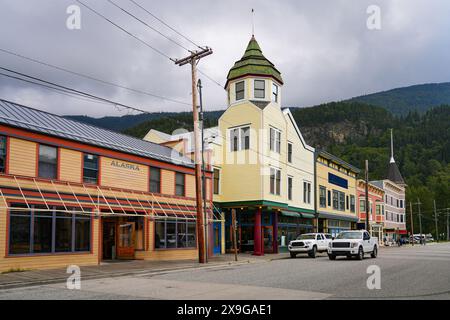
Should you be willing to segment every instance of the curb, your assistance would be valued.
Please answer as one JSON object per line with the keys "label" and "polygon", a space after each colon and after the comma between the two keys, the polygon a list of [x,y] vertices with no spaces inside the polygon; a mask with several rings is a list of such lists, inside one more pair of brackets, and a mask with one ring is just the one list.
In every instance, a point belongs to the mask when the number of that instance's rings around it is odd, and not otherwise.
{"label": "curb", "polygon": [[[154,276],[174,272],[178,272],[186,270],[205,269],[211,269],[223,267],[229,267],[253,263],[265,262],[267,261],[259,261],[244,260],[236,262],[232,261],[230,262],[218,263],[211,265],[188,266],[169,268],[165,269],[147,270],[141,270],[122,272],[115,272],[99,274],[85,276],[81,279],[86,280],[91,280],[100,279],[121,277],[130,276]],[[4,284],[0,284],[0,290],[28,287],[52,284],[63,283],[67,281],[67,277],[60,277],[51,279],[39,280],[24,282],[12,282]]]}

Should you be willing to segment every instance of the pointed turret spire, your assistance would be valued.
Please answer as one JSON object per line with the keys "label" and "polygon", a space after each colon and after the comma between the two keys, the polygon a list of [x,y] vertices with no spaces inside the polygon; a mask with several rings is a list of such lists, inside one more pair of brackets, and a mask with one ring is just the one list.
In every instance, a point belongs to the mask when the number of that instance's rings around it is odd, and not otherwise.
{"label": "pointed turret spire", "polygon": [[395,161],[394,157],[393,138],[393,129],[391,129],[391,154],[390,161],[387,172],[386,178],[400,185],[406,185],[404,180]]}
{"label": "pointed turret spire", "polygon": [[393,142],[393,129],[391,129],[391,154],[390,163],[395,163],[394,155]]}

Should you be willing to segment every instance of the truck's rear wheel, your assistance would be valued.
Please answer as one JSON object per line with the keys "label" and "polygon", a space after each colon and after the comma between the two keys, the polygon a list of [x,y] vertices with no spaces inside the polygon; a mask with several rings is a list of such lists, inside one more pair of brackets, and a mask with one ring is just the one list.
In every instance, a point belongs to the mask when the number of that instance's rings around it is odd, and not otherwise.
{"label": "truck's rear wheel", "polygon": [[371,258],[377,258],[377,246],[374,246],[373,252],[371,254]]}
{"label": "truck's rear wheel", "polygon": [[359,247],[358,253],[357,255],[357,259],[359,260],[363,260],[364,258],[364,252],[362,247]]}

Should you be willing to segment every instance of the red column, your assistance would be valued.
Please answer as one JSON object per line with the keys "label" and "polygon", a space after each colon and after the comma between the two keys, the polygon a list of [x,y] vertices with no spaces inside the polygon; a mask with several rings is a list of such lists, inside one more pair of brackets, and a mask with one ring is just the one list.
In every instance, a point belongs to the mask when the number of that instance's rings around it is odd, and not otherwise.
{"label": "red column", "polygon": [[262,211],[259,207],[255,213],[254,232],[254,250],[253,255],[262,256],[264,253],[263,249],[262,236],[261,217]]}

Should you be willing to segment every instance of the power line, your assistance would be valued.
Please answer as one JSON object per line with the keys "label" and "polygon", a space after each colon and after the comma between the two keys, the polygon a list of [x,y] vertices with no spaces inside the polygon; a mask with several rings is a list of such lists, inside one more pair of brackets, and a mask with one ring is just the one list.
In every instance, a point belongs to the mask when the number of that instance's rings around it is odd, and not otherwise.
{"label": "power line", "polygon": [[108,85],[116,87],[138,93],[168,101],[180,104],[187,105],[191,105],[185,102],[173,99],[158,95],[146,91],[138,90],[140,89],[135,89],[115,83],[104,80],[87,75],[65,68],[48,63],[13,52],[5,49],[0,48],[0,51],[29,61],[49,67],[68,73],[81,77],[99,82]]}
{"label": "power line", "polygon": [[193,52],[181,44],[169,37],[153,27],[148,24],[144,21],[140,19],[131,13],[111,0],[106,0],[120,10],[122,11],[150,29],[162,36],[173,43],[189,52]]}
{"label": "power line", "polygon": [[[152,113],[151,112],[141,109],[134,107],[108,99],[104,98],[78,90],[68,87],[60,85],[55,83],[32,76],[3,67],[0,67],[0,69],[11,73],[19,75],[26,78],[45,83],[48,87],[53,86],[59,89],[58,91],[63,91],[73,93],[81,96],[86,97],[108,103],[117,107],[118,106],[128,109],[148,114]],[[32,82],[16,77],[13,78],[20,80],[32,83]],[[12,77],[14,76],[10,76],[8,77]]]}
{"label": "power line", "polygon": [[144,11],[148,14],[173,31],[185,39],[192,44],[200,49],[204,49],[204,48],[200,46],[192,40],[175,29],[147,9],[142,6],[135,1],[133,0],[128,0]]}
{"label": "power line", "polygon": [[135,35],[129,31],[120,26],[108,18],[89,6],[79,0],[76,0],[77,2],[103,19],[116,27],[130,36],[137,40],[143,44],[169,60],[174,62],[175,60],[163,52],[158,49],[157,49],[145,41]]}

